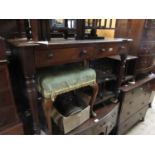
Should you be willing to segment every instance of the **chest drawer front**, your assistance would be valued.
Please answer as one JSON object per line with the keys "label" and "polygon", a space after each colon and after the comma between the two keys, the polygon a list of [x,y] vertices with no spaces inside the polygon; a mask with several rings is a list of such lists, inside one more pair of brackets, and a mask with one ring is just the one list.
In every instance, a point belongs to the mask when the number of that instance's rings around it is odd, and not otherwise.
{"label": "chest drawer front", "polygon": [[109,134],[114,128],[116,126],[118,113],[118,109],[119,108],[115,109],[109,118],[106,125],[107,125],[107,130],[106,134]]}
{"label": "chest drawer front", "polygon": [[100,134],[105,135],[109,134],[116,125],[118,113],[118,104],[108,115],[103,118],[99,119],[100,120],[93,125],[95,126],[90,126],[92,127],[88,128],[85,130],[79,133],[76,134],[85,135],[96,135]]}
{"label": "chest drawer front", "polygon": [[52,65],[61,64],[72,62],[76,62],[81,60],[81,61],[85,59],[92,59],[90,58],[94,55],[93,53],[95,52],[93,47],[82,47],[80,48],[72,48],[56,49],[37,49],[36,47],[35,54],[35,63],[36,67],[41,67],[48,66]]}
{"label": "chest drawer front", "polygon": [[9,83],[8,74],[7,65],[5,64],[0,64],[0,92],[9,88]]}
{"label": "chest drawer front", "polygon": [[103,45],[100,45],[96,47],[96,52],[95,56],[96,58],[100,58],[113,55],[117,54],[118,52],[119,45],[115,44],[107,44]]}
{"label": "chest drawer front", "polygon": [[8,106],[13,104],[13,101],[11,92],[9,90],[5,90],[5,91],[0,92],[0,108]]}
{"label": "chest drawer front", "polygon": [[0,128],[4,127],[9,124],[16,122],[18,119],[17,118],[16,111],[14,107],[15,106],[8,106],[10,107],[1,108],[0,111]]}
{"label": "chest drawer front", "polygon": [[140,121],[144,119],[146,112],[148,108],[148,105],[146,106],[139,111],[137,112],[133,115],[127,120],[124,122],[120,124],[119,123],[118,130],[118,134],[125,134],[132,126],[133,128],[133,125]]}
{"label": "chest drawer front", "polygon": [[121,113],[120,116],[120,122],[122,122],[129,118],[132,115],[137,111],[143,107],[149,104],[149,100],[151,95],[151,91],[148,91],[147,86],[148,88],[148,84],[145,85],[139,88],[137,88],[131,91],[126,94],[125,93],[125,97],[122,103]]}

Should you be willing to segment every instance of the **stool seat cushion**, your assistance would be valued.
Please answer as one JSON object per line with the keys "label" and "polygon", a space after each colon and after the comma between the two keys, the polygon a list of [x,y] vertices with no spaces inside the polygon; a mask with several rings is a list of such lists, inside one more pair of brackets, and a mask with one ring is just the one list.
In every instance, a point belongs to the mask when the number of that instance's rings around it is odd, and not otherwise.
{"label": "stool seat cushion", "polygon": [[87,86],[94,84],[96,81],[96,71],[90,68],[71,68],[71,67],[69,68],[53,70],[48,70],[48,72],[42,72],[38,77],[38,89],[41,94],[46,98],[51,98],[54,102],[55,97],[58,95],[74,90]]}

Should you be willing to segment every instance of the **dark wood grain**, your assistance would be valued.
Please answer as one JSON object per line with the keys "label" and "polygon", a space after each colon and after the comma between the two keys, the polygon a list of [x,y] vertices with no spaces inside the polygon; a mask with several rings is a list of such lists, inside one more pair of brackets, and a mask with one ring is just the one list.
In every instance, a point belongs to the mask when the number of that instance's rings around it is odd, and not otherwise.
{"label": "dark wood grain", "polygon": [[[101,58],[115,54],[117,54],[119,47],[123,45],[126,47],[128,43],[132,41],[132,39],[120,39],[98,40],[61,40],[57,39],[47,42],[29,41],[22,39],[12,39],[7,41],[13,48],[13,49],[17,51],[22,69],[25,79],[26,90],[27,94],[26,94],[29,104],[32,113],[34,130],[36,134],[39,134],[40,129],[38,116],[37,97],[36,78],[36,73],[37,69],[39,69],[43,67],[47,67],[71,63],[74,62],[83,62],[89,60]],[[94,98],[93,101],[94,103]]]}
{"label": "dark wood grain", "polygon": [[[6,53],[5,43],[3,39],[1,37],[0,40],[0,51],[1,55],[0,60],[0,134],[11,134],[11,131],[5,132],[6,130],[10,130],[8,129],[13,127],[12,123],[13,124],[19,125],[19,119],[16,107],[14,100],[10,78],[9,72],[8,69],[7,61],[4,60],[6,60],[6,56],[5,51]],[[19,132],[18,133],[18,129],[14,129],[14,134],[19,134],[23,133],[23,128],[21,127]]]}
{"label": "dark wood grain", "polygon": [[[109,129],[107,130],[111,125],[111,122],[113,126],[112,128],[116,125],[117,114],[118,110],[118,105],[114,104],[110,104],[105,107],[99,109],[94,112],[98,115],[97,116],[96,118],[92,118],[87,121],[69,133],[67,133],[71,135],[74,134],[99,134],[103,132],[105,133],[103,134],[109,134],[112,129],[110,130]],[[99,120],[97,121],[95,123],[95,120]]]}
{"label": "dark wood grain", "polygon": [[144,121],[145,116],[147,111],[149,107],[148,105],[146,106],[141,109],[136,113],[130,117],[129,118],[129,119],[124,122],[123,123],[119,125],[118,129],[117,134],[122,135],[122,134],[126,134],[133,126],[142,121]]}

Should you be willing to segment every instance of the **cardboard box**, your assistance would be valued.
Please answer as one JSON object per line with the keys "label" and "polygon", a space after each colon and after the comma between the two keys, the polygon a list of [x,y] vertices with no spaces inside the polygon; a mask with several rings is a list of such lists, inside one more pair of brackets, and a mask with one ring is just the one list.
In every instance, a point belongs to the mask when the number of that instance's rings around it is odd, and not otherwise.
{"label": "cardboard box", "polygon": [[54,122],[59,126],[60,130],[62,130],[64,133],[65,134],[69,132],[77,127],[83,123],[90,118],[90,106],[87,106],[87,107],[82,110],[82,111],[70,116],[66,117],[62,115],[62,114],[58,112],[56,108],[53,107],[53,109],[51,115]]}

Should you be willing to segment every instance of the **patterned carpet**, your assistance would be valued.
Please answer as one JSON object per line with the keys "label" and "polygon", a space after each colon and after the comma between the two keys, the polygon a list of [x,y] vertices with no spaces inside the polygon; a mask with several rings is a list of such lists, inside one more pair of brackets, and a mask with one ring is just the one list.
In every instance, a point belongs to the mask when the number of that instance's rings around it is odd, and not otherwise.
{"label": "patterned carpet", "polygon": [[144,122],[141,122],[134,126],[127,134],[128,135],[155,135],[155,96],[154,99],[152,103],[152,107],[148,109],[147,114],[146,112],[146,116]]}

